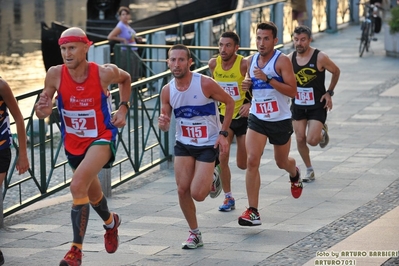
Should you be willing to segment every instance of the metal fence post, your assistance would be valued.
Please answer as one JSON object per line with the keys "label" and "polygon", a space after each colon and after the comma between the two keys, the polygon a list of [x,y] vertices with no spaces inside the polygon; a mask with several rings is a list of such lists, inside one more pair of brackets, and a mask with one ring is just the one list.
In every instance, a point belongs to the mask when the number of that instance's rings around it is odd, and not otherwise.
{"label": "metal fence post", "polygon": [[45,142],[47,130],[47,124],[44,119],[39,119],[39,133],[40,161],[40,184],[41,192],[44,193],[47,191],[47,185],[46,180],[47,182],[47,178],[46,163],[47,165],[46,156],[46,146]]}
{"label": "metal fence post", "polygon": [[111,177],[111,168],[103,168],[98,175],[101,185],[103,193],[107,198],[112,196]]}
{"label": "metal fence post", "polygon": [[270,7],[272,12],[271,13],[272,19],[271,19],[276,25],[278,30],[277,35],[279,44],[283,44],[284,28],[284,19],[282,15],[280,14],[284,14],[284,7],[285,3],[280,2]]}
{"label": "metal fence post", "polygon": [[[212,46],[213,38],[213,31],[212,29],[213,25],[213,21],[211,20],[205,20],[207,21],[200,22],[199,25],[199,30],[200,34],[196,35],[196,45],[201,46]],[[200,61],[206,61],[206,62],[213,56],[212,51],[208,51],[202,50],[198,52],[199,56]],[[197,67],[201,67],[202,65],[201,64],[196,66]]]}
{"label": "metal fence post", "polygon": [[307,18],[304,22],[305,25],[310,28],[313,33],[313,14],[312,10],[313,4],[313,0],[306,0],[307,12]]}
{"label": "metal fence post", "polygon": [[114,52],[114,60],[115,66],[116,64],[119,68],[121,65],[121,44],[117,43],[114,46],[113,50]]}
{"label": "metal fence post", "polygon": [[102,64],[109,63],[111,62],[110,57],[111,52],[110,51],[110,45],[105,45],[97,46],[91,45],[88,52],[88,61],[97,62],[95,63]]}
{"label": "metal fence post", "polygon": [[351,0],[350,1],[350,20],[356,24],[359,24],[360,20],[359,15],[359,5],[355,4],[359,1]]}
{"label": "metal fence post", "polygon": [[[237,20],[239,24],[237,29],[237,33],[240,37],[240,47],[251,47],[251,30],[247,30],[251,28],[251,13],[249,10],[240,13],[236,15],[238,18]],[[243,56],[248,56],[250,52],[241,52],[239,53],[245,55]]]}
{"label": "metal fence post", "polygon": [[337,14],[338,4],[337,0],[327,0],[327,28],[326,32],[330,33],[334,33],[337,32]]}
{"label": "metal fence post", "polygon": [[[150,62],[150,65],[153,72],[150,72],[150,69],[147,69],[147,77],[151,76],[155,73],[159,73],[163,72],[167,70],[167,65],[165,62],[166,60],[167,50],[158,48],[148,48],[148,54],[150,55],[149,58],[155,59],[158,61],[156,62]],[[164,31],[160,31],[153,34],[152,35],[152,44],[157,45],[165,45],[166,43],[166,32]],[[158,85],[162,85],[162,81],[158,81]],[[151,88],[151,84],[146,85],[150,88]],[[155,92],[157,93],[160,92],[160,89]],[[162,86],[158,86],[156,87],[160,87]]]}
{"label": "metal fence post", "polygon": [[165,163],[161,164],[161,170],[168,169],[172,167],[173,167],[174,153],[174,148],[176,140],[175,139],[176,127],[174,114],[172,113],[168,134],[163,134],[161,135],[162,141],[168,149],[168,153],[172,155],[172,161],[169,161]]}

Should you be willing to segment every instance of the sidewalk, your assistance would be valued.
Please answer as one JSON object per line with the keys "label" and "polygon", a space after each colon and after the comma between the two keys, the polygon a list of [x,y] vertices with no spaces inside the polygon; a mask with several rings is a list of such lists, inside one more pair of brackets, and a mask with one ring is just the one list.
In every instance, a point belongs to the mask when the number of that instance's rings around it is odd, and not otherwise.
{"label": "sidewalk", "polygon": [[[121,245],[115,254],[107,254],[104,248],[102,223],[96,213],[92,210],[84,244],[83,265],[249,265],[334,265],[321,264],[333,259],[330,255],[339,253],[340,265],[380,265],[399,253],[398,228],[399,210],[399,59],[385,56],[382,31],[378,41],[371,44],[373,52],[365,53],[361,59],[358,54],[360,26],[349,26],[334,34],[319,34],[312,45],[325,52],[341,68],[341,76],[333,98],[334,107],[328,116],[330,143],[324,150],[318,147],[311,148],[311,156],[316,174],[316,182],[305,184],[302,196],[298,200],[291,197],[288,175],[282,170],[278,169],[274,162],[272,146],[268,144],[263,155],[261,168],[262,180],[259,209],[263,225],[255,227],[240,227],[236,220],[247,206],[244,172],[234,165],[235,144],[231,152],[232,187],[237,209],[227,213],[219,212],[218,207],[223,201],[222,196],[196,204],[199,224],[203,237],[204,247],[194,250],[181,250],[181,243],[188,237],[188,227],[179,206],[173,170],[153,171],[114,190],[112,198],[108,199],[110,209],[121,214],[122,222],[119,232]],[[70,220],[70,195],[42,201],[5,219],[5,228],[0,230],[0,246],[5,256],[6,265],[57,265],[69,248],[72,235]],[[293,138],[291,155],[296,159],[303,172],[305,168],[299,155]],[[387,251],[391,254],[371,253],[380,256],[370,257],[369,251]],[[384,265],[393,265],[399,261],[395,257]]]}

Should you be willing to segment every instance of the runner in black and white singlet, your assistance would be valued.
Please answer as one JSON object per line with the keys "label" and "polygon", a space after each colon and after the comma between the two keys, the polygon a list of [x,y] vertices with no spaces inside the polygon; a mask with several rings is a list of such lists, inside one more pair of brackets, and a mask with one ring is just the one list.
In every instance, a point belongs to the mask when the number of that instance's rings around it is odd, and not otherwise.
{"label": "runner in black and white singlet", "polygon": [[299,170],[296,166],[295,158],[289,157],[291,138],[293,131],[290,108],[290,98],[295,96],[296,90],[295,78],[289,58],[273,48],[278,43],[277,34],[277,26],[272,22],[266,22],[257,24],[256,37],[256,43],[258,52],[248,58],[249,65],[246,79],[242,83],[243,90],[252,90],[252,99],[250,113],[248,121],[248,128],[246,140],[247,158],[246,185],[248,200],[248,209],[238,218],[238,223],[243,226],[252,226],[261,224],[258,208],[260,183],[261,185],[259,168],[261,159],[267,140],[274,145],[274,157],[278,168],[288,171],[291,184],[291,193],[294,198],[299,198],[302,192],[302,183],[300,177]]}
{"label": "runner in black and white singlet", "polygon": [[[180,206],[189,226],[189,238],[181,244],[183,249],[193,249],[203,246],[202,236],[198,226],[194,201],[203,201],[208,196],[217,197],[221,190],[220,175],[213,175],[215,163],[219,153],[227,153],[229,149],[227,138],[228,134],[227,130],[230,125],[234,109],[234,100],[213,79],[204,75],[191,72],[190,67],[192,63],[191,52],[186,46],[179,44],[171,47],[168,53],[168,65],[174,77],[169,83],[162,88],[161,95],[161,115],[158,119],[158,126],[163,131],[169,131],[172,112],[175,118],[176,136],[174,165],[177,188]],[[226,106],[225,119],[224,124],[220,124],[217,102],[223,102]]]}
{"label": "runner in black and white singlet", "polygon": [[[321,148],[326,147],[329,142],[328,128],[326,123],[327,115],[327,110],[331,110],[333,106],[332,97],[334,94],[334,89],[338,81],[340,73],[339,69],[326,54],[310,46],[311,40],[311,30],[306,26],[297,26],[294,31],[293,39],[296,50],[288,55],[292,62],[297,84],[297,91],[296,95],[292,100],[292,112],[293,124],[296,137],[298,151],[307,169],[305,177],[303,179],[304,182],[311,182],[315,180],[315,175],[313,167],[311,163],[309,147],[307,145],[315,146],[319,144]],[[333,74],[327,91],[325,87],[325,72],[326,70]]]}

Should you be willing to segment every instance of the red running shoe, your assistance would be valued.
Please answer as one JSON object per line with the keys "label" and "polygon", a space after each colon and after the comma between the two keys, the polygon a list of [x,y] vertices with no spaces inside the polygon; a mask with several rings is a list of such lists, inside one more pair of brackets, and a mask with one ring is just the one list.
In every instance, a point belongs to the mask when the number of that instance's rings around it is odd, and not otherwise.
{"label": "red running shoe", "polygon": [[121,219],[119,215],[115,213],[113,213],[114,225],[114,227],[110,229],[111,228],[107,228],[104,224],[104,228],[106,229],[106,232],[104,236],[104,242],[105,248],[108,253],[114,253],[118,248],[119,244],[118,227],[119,227],[121,223]]}
{"label": "red running shoe", "polygon": [[261,221],[260,219],[259,212],[256,211],[252,208],[247,208],[247,210],[243,212],[241,216],[238,219],[238,221],[239,225],[244,226],[254,226],[261,225]]}
{"label": "red running shoe", "polygon": [[59,266],[80,266],[82,263],[82,251],[78,248],[76,246],[72,246],[71,248],[64,257],[64,259],[60,261],[60,262]]}
{"label": "red running shoe", "polygon": [[300,171],[298,167],[296,167],[297,172],[299,177],[298,176],[298,181],[295,182],[291,182],[290,180],[291,186],[291,193],[293,197],[297,199],[298,198],[300,197],[303,189],[303,186],[302,181],[300,175]]}

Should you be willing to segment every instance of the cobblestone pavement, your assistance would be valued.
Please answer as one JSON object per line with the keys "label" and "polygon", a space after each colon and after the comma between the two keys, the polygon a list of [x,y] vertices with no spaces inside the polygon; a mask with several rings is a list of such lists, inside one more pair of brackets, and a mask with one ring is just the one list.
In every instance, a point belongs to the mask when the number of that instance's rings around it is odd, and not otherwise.
{"label": "cobblestone pavement", "polygon": [[[163,170],[157,169],[113,190],[109,203],[110,209],[121,214],[122,222],[119,233],[121,243],[118,251],[111,255],[105,252],[103,244],[103,231],[100,219],[93,210],[90,219],[84,246],[83,265],[298,265],[320,265],[335,260],[330,256],[337,252],[341,255],[333,262],[342,265],[398,265],[399,242],[397,241],[399,212],[399,181],[397,173],[399,169],[399,59],[385,56],[382,31],[379,41],[372,43],[372,51],[358,58],[359,26],[347,26],[332,34],[317,34],[313,45],[327,53],[341,69],[341,77],[334,96],[334,108],[328,116],[330,143],[325,149],[311,148],[311,156],[316,173],[316,181],[305,185],[302,196],[298,199],[291,198],[287,174],[274,164],[272,146],[265,147],[261,168],[262,181],[259,207],[263,225],[252,228],[238,226],[237,219],[247,205],[244,176],[245,172],[237,168],[234,162],[235,144],[231,150],[232,187],[237,209],[227,213],[218,212],[218,207],[223,201],[221,196],[196,204],[199,225],[203,235],[204,247],[194,250],[181,250],[181,244],[188,235],[188,228],[178,204],[176,188],[172,169]],[[6,258],[6,265],[56,265],[69,248],[72,235],[70,221],[70,195],[44,200],[5,219],[5,228],[0,230],[0,246]],[[299,167],[305,170],[293,138],[291,155],[297,160]],[[387,251],[374,258],[371,251]],[[342,257],[347,252],[350,256]]]}

